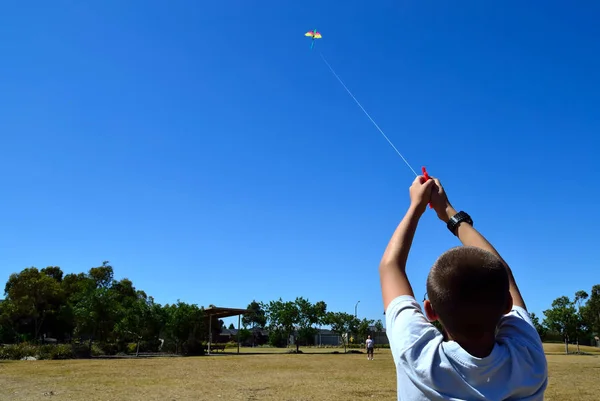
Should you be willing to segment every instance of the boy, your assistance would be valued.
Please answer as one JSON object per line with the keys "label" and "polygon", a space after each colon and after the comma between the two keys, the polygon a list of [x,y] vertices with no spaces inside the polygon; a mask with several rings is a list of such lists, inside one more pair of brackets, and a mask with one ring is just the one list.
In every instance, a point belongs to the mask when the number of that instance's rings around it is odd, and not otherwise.
{"label": "boy", "polygon": [[373,360],[374,346],[374,341],[372,340],[370,335],[368,335],[368,337],[366,341],[366,345],[368,360]]}
{"label": "boy", "polygon": [[[468,214],[456,211],[451,205],[439,180],[434,178],[426,181],[422,175],[415,179],[409,190],[411,202],[408,211],[394,233],[382,258],[379,268],[389,341],[397,373],[398,400],[492,400],[522,400],[535,401],[542,400],[547,384],[547,364],[540,338],[531,321],[525,305],[510,269],[491,244],[473,228],[473,223]],[[414,297],[413,291],[406,274],[406,262],[419,219],[426,209],[430,202],[437,215],[464,246],[451,249],[440,256],[431,268],[427,280],[428,300],[424,300],[426,319]],[[438,320],[444,328],[444,334],[440,333],[430,321]]]}

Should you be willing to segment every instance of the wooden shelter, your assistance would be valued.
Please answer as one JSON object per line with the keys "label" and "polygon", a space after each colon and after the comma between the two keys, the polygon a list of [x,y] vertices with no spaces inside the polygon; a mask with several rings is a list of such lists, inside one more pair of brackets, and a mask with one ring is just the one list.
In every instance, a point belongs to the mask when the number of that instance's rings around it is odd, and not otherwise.
{"label": "wooden shelter", "polygon": [[204,314],[205,318],[209,320],[209,333],[208,352],[209,356],[211,352],[212,334],[212,321],[215,316],[218,319],[227,317],[238,316],[238,328],[237,345],[238,343],[237,352],[239,355],[240,351],[240,342],[239,333],[241,322],[241,315],[250,313],[250,311],[246,309],[242,309],[221,307],[212,306],[204,309]]}

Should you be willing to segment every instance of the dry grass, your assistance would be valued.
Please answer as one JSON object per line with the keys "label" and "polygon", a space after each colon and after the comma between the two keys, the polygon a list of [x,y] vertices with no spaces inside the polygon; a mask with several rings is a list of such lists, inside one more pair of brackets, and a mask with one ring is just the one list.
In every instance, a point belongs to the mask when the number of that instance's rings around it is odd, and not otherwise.
{"label": "dry grass", "polygon": [[[544,344],[544,348],[547,355],[565,355],[565,348],[564,344],[556,344]],[[600,348],[587,346],[580,346],[580,352],[588,354],[596,355],[600,355]],[[577,352],[577,346],[569,343],[569,353],[573,353]]]}
{"label": "dry grass", "polygon": [[[249,355],[249,349],[242,349],[244,355],[223,355],[193,358],[170,358],[113,360],[25,361],[5,361],[0,363],[0,400],[117,400],[121,401],[142,400],[336,400],[344,399],[359,400],[396,400],[395,370],[389,350],[377,350],[374,361],[368,361],[365,355],[333,355],[306,349],[311,354],[297,355],[278,354],[273,350],[264,350],[264,354]],[[597,400],[600,393],[600,357],[597,349],[585,349],[596,352],[594,356],[552,355],[563,350],[560,344],[547,345],[550,370],[550,383],[545,399],[550,401]],[[43,395],[52,391],[54,395]]]}

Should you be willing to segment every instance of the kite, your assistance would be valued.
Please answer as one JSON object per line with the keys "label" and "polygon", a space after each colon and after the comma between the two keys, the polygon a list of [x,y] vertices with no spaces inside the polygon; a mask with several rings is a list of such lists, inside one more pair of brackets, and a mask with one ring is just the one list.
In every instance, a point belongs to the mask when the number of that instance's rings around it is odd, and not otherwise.
{"label": "kite", "polygon": [[310,37],[312,38],[311,49],[314,47],[314,43],[316,39],[321,39],[322,37],[321,33],[319,33],[315,28],[314,30],[306,32],[305,35],[306,37]]}

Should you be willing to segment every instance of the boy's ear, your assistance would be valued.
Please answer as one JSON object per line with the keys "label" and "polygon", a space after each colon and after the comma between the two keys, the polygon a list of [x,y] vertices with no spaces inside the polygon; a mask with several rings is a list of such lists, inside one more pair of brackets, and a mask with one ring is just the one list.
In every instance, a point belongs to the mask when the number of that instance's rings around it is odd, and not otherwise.
{"label": "boy's ear", "polygon": [[504,313],[504,314],[508,314],[512,310],[513,304],[513,300],[512,296],[509,291],[507,302],[506,309]]}
{"label": "boy's ear", "polygon": [[426,317],[427,317],[429,321],[436,321],[439,319],[431,304],[432,303],[428,300],[424,300],[424,306]]}

